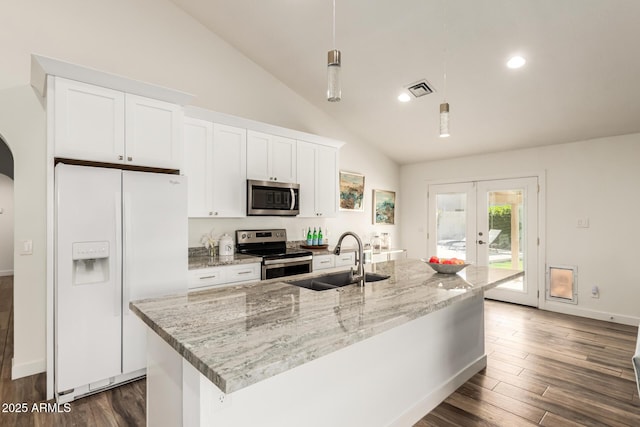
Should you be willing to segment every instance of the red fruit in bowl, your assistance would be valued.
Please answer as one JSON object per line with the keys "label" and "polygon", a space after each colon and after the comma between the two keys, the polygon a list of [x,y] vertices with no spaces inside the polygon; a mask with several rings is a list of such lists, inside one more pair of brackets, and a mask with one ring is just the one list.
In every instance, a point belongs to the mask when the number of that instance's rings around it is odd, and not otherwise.
{"label": "red fruit in bowl", "polygon": [[437,256],[433,256],[429,259],[429,263],[439,263],[440,261],[438,257]]}
{"label": "red fruit in bowl", "polygon": [[442,264],[454,264],[454,261],[451,259],[446,259],[441,261]]}

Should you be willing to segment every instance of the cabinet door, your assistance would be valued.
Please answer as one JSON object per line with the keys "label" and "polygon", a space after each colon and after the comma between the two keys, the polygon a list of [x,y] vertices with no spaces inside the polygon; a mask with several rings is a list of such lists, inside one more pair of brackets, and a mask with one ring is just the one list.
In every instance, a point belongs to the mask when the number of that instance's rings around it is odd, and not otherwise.
{"label": "cabinet door", "polygon": [[319,270],[331,268],[335,266],[334,254],[329,254],[325,255],[313,255],[312,267],[314,271]]}
{"label": "cabinet door", "polygon": [[316,217],[320,216],[329,217],[335,216],[337,209],[337,149],[301,141],[297,141],[297,181],[300,185],[300,217]]}
{"label": "cabinet door", "polygon": [[257,281],[260,280],[261,274],[261,263],[252,263],[248,264],[233,265],[226,267],[226,282],[228,283],[243,282],[255,280]]}
{"label": "cabinet door", "polygon": [[342,253],[339,255],[335,255],[335,265],[336,267],[345,266],[355,266],[355,260],[356,256],[355,252],[348,252],[346,253]]}
{"label": "cabinet door", "polygon": [[225,283],[224,267],[213,267],[209,268],[194,270],[189,270],[188,275],[188,286],[190,290],[205,287],[217,285]]}
{"label": "cabinet door", "polygon": [[182,153],[181,140],[183,116],[181,107],[174,104],[133,95],[126,94],[126,142],[125,161],[130,164],[144,166],[174,169],[181,169]]}
{"label": "cabinet door", "polygon": [[213,131],[213,123],[205,121],[185,117],[184,128],[184,162],[183,173],[188,177],[188,217],[208,217],[213,215],[212,205],[213,201]]}
{"label": "cabinet door", "polygon": [[117,91],[96,86],[56,77],[55,82],[55,94],[53,118],[54,124],[54,147],[55,157],[115,163],[123,162],[125,134],[124,121],[125,98],[124,93]]}
{"label": "cabinet door", "polygon": [[316,163],[315,168],[315,207],[317,216],[334,217],[337,211],[337,176],[338,172],[337,157],[337,149],[325,146],[317,145],[315,159]]}
{"label": "cabinet door", "polygon": [[246,167],[247,178],[250,179],[267,181],[272,180],[273,176],[270,174],[269,161],[270,143],[272,136],[267,134],[253,131],[247,131],[247,144]]}
{"label": "cabinet door", "polygon": [[246,198],[247,160],[247,130],[214,123],[213,128],[213,167],[209,168],[212,174],[212,208],[213,216],[226,217],[246,217]]}
{"label": "cabinet door", "polygon": [[316,208],[315,204],[316,196],[315,185],[316,187],[315,159],[316,153],[315,146],[310,143],[302,141],[298,141],[297,152],[297,182],[300,186],[299,193],[299,217],[316,217]]}
{"label": "cabinet door", "polygon": [[296,140],[279,136],[272,135],[254,131],[248,131],[247,138],[247,178],[256,180],[285,182],[292,183],[296,183]]}
{"label": "cabinet door", "polygon": [[291,139],[278,136],[274,136],[271,140],[269,154],[270,174],[273,178],[273,180],[281,182],[294,183],[296,182],[296,140]]}

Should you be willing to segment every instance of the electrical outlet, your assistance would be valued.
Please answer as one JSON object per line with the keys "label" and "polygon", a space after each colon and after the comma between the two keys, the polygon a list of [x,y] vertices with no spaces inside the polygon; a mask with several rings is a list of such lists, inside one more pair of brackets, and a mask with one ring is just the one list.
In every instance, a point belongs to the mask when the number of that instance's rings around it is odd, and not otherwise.
{"label": "electrical outlet", "polygon": [[598,286],[593,286],[591,290],[591,297],[594,298],[599,298],[599,290]]}
{"label": "electrical outlet", "polygon": [[214,401],[214,410],[220,410],[228,407],[232,405],[231,404],[232,399],[230,395],[224,393],[220,393]]}

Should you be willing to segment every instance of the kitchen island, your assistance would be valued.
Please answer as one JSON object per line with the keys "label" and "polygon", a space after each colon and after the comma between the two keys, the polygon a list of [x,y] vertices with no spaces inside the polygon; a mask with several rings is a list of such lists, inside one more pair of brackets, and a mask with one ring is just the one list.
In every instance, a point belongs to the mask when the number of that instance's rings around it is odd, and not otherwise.
{"label": "kitchen island", "polygon": [[[419,260],[401,259],[366,266],[368,271],[388,275],[389,279],[366,284],[363,289],[356,284],[324,291],[314,291],[285,283],[293,278],[277,279],[131,303],[131,309],[148,325],[147,425],[272,426],[341,426],[411,425],[486,365],[484,346],[483,292],[522,274],[516,271],[471,266],[456,275],[441,275]],[[295,279],[322,275],[324,272],[299,275]]]}

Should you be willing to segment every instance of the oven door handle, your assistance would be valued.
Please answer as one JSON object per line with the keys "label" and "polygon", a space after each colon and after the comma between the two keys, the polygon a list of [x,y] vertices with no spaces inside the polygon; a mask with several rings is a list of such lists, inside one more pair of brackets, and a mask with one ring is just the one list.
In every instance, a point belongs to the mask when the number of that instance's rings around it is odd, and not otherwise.
{"label": "oven door handle", "polygon": [[306,256],[293,258],[275,259],[271,260],[264,260],[263,262],[265,266],[283,265],[290,264],[294,263],[307,262],[312,260],[312,255],[311,255]]}
{"label": "oven door handle", "polygon": [[290,188],[291,196],[291,200],[292,200],[290,208],[290,210],[294,210],[294,209],[296,202],[296,196],[295,192],[293,188]]}

